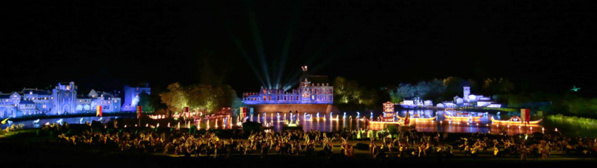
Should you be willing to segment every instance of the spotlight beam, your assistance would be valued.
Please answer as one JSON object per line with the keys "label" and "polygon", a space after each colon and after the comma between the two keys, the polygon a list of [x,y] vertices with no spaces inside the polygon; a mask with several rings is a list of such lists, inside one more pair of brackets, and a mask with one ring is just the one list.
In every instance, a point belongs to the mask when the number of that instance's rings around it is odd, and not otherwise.
{"label": "spotlight beam", "polygon": [[269,77],[269,72],[267,66],[267,62],[265,59],[265,55],[263,45],[255,16],[254,12],[250,12],[250,20],[252,31],[254,38],[254,42],[256,49],[261,65],[262,70],[264,74],[266,82],[267,85],[263,87],[266,87],[271,88],[271,81]]}
{"label": "spotlight beam", "polygon": [[252,61],[251,60],[247,54],[247,53],[243,47],[242,48],[242,44],[237,38],[233,37],[233,39],[238,48],[241,50],[241,53],[245,59],[249,64],[251,69],[252,69],[256,76],[263,86],[265,86],[263,79],[259,73],[259,72]]}

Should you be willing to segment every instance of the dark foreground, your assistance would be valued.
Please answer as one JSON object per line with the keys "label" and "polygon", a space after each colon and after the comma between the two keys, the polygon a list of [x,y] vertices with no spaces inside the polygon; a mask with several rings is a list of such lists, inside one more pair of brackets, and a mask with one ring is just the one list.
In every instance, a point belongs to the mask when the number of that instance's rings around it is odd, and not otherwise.
{"label": "dark foreground", "polygon": [[98,150],[83,150],[78,148],[57,146],[49,144],[37,143],[16,144],[12,143],[0,143],[2,165],[15,165],[12,167],[87,167],[99,167],[103,168],[118,167],[158,167],[162,168],[171,167],[282,167],[302,167],[306,168],[315,167],[362,167],[366,168],[377,167],[402,167],[406,166],[443,167],[450,167],[454,166],[463,167],[563,167],[587,165],[595,165],[597,161],[593,158],[575,158],[557,157],[545,159],[535,158],[530,158],[525,161],[513,157],[507,158],[480,157],[476,159],[456,156],[450,159],[445,158],[441,160],[435,157],[419,158],[397,158],[381,160],[365,157],[354,156],[349,158],[337,155],[331,157],[313,156],[286,156],[270,155],[263,158],[256,155],[225,157],[218,158],[208,157],[175,157],[138,153],[123,153]]}

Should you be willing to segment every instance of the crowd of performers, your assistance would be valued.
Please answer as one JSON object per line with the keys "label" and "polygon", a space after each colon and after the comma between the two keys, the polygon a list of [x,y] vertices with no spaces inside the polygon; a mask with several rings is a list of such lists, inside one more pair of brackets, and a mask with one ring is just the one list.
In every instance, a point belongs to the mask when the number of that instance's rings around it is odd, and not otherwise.
{"label": "crowd of performers", "polygon": [[[375,158],[382,159],[386,158],[427,157],[449,158],[456,155],[476,158],[481,152],[484,156],[501,157],[519,157],[524,160],[528,157],[541,158],[546,158],[553,154],[562,154],[594,157],[597,153],[597,139],[593,138],[571,137],[566,137],[559,134],[506,135],[475,133],[471,134],[441,133],[423,133],[413,130],[388,134],[388,130],[380,131],[348,130],[329,133],[317,131],[306,131],[298,130],[275,132],[264,131],[254,132],[245,132],[241,130],[232,130],[232,133],[220,137],[216,135],[217,130],[212,131],[192,132],[185,130],[161,130],[149,128],[111,129],[87,129],[75,133],[69,130],[68,126],[51,125],[45,126],[41,130],[56,132],[60,143],[77,146],[99,146],[105,149],[112,149],[127,152],[161,153],[165,154],[192,157],[206,156],[211,157],[229,157],[233,155],[261,155],[261,157],[272,154],[285,156],[308,155],[330,156],[339,154],[350,157],[354,156],[355,148],[366,151],[368,142],[369,154]],[[339,152],[333,153],[333,148],[339,148]]]}

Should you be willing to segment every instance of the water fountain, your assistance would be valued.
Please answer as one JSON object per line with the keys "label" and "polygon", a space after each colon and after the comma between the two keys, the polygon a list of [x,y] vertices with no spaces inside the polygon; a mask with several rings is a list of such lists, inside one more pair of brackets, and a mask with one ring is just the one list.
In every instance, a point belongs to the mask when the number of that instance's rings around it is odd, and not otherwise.
{"label": "water fountain", "polygon": [[[216,129],[218,128],[218,123],[217,125],[218,121],[218,120],[217,117],[214,124]],[[259,123],[259,119],[258,117],[258,121]]]}

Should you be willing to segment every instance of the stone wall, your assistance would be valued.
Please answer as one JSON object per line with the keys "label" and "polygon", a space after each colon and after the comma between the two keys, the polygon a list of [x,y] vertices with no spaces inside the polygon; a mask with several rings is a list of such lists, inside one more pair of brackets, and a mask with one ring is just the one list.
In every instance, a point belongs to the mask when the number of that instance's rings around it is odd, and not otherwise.
{"label": "stone wall", "polygon": [[332,111],[338,111],[338,110],[335,106],[328,104],[263,104],[259,105],[248,105],[249,109],[250,107],[254,108],[254,112],[259,113],[285,112],[286,113],[290,111],[295,112],[298,110],[301,113],[307,112],[310,113],[318,113],[316,112],[324,113],[328,113]]}

